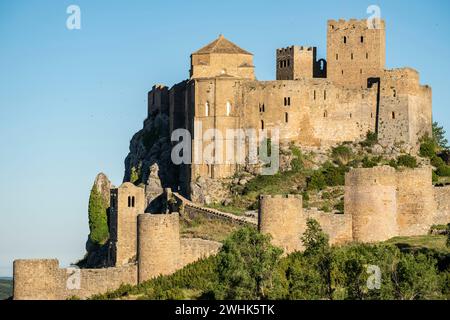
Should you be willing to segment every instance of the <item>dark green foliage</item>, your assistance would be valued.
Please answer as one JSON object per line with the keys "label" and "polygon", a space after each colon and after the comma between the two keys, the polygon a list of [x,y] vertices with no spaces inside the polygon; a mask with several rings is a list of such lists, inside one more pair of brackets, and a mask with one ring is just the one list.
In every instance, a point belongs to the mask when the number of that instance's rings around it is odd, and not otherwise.
{"label": "dark green foliage", "polygon": [[445,163],[443,159],[438,156],[434,155],[431,159],[430,163],[432,163],[430,164],[436,168],[438,168],[444,165],[445,165]]}
{"label": "dark green foliage", "polygon": [[215,289],[215,296],[220,299],[265,299],[274,286],[273,270],[277,264],[283,251],[270,245],[270,237],[259,233],[255,228],[243,228],[233,234],[225,242],[217,257],[218,261],[219,286]]}
{"label": "dark green foliage", "polygon": [[316,220],[309,218],[306,223],[307,228],[301,238],[302,242],[305,247],[305,255],[314,255],[324,251],[328,248],[329,244],[328,243],[329,238],[322,230],[319,223]]}
{"label": "dark green foliage", "polygon": [[420,156],[432,159],[436,154],[437,148],[435,141],[427,136],[426,136],[422,139],[419,152]]}
{"label": "dark green foliage", "polygon": [[436,122],[433,122],[432,129],[433,139],[437,146],[442,149],[449,149],[448,142],[448,141],[445,137],[446,132],[442,126],[438,126],[440,125]]}
{"label": "dark green foliage", "polygon": [[89,237],[90,241],[94,244],[103,245],[108,238],[109,234],[107,220],[107,205],[104,199],[94,185],[91,191],[89,201],[88,211],[90,232]]}
{"label": "dark green foliage", "polygon": [[376,133],[369,131],[368,131],[366,135],[366,139],[364,141],[360,142],[360,145],[364,147],[373,147],[378,141],[378,137]]}
{"label": "dark green foliage", "polygon": [[309,179],[308,182],[308,189],[311,190],[321,190],[325,188],[326,186],[326,182],[324,174],[319,170],[315,170]]}
{"label": "dark green foliage", "polygon": [[335,162],[340,165],[347,165],[348,163],[351,159],[353,155],[353,154],[350,148],[344,145],[340,145],[332,149],[332,157]]}
{"label": "dark green foliage", "polygon": [[410,155],[406,154],[407,155],[400,155],[397,159],[397,164],[398,166],[402,166],[410,168],[416,168],[417,166],[417,162],[416,158]]}
{"label": "dark green foliage", "polygon": [[327,162],[319,169],[314,171],[311,175],[308,180],[308,190],[322,190],[328,186],[340,186],[345,184],[345,173],[350,169],[345,166],[336,166],[329,162]]}
{"label": "dark green foliage", "polygon": [[375,157],[371,157],[365,156],[362,161],[362,167],[365,168],[372,168],[379,165],[379,164],[382,160],[382,156]]}
{"label": "dark green foliage", "polygon": [[303,156],[301,151],[298,147],[292,146],[291,147],[291,151],[295,158],[291,160],[291,166],[292,170],[296,172],[300,172],[304,167],[303,162]]}
{"label": "dark green foliage", "polygon": [[450,176],[450,166],[443,164],[437,168],[436,173],[437,175],[442,177],[446,177]]}

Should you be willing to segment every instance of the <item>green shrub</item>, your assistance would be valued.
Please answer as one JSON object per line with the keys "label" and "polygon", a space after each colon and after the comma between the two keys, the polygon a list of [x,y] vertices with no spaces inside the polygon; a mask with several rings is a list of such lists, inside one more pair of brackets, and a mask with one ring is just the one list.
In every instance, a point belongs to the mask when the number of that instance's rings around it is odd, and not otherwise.
{"label": "green shrub", "polygon": [[439,177],[435,171],[432,171],[432,183],[437,183],[439,181]]}
{"label": "green shrub", "polygon": [[329,186],[340,186],[345,184],[345,174],[348,170],[348,168],[344,166],[341,166],[337,167],[333,165],[330,163],[325,163],[323,167],[323,174],[325,178],[326,185]]}
{"label": "green shrub", "polygon": [[434,168],[439,168],[440,166],[445,165],[445,163],[443,159],[438,156],[437,157],[436,155],[431,158],[431,162],[430,162],[432,166],[436,167]]}
{"label": "green shrub", "polygon": [[437,176],[446,177],[450,176],[450,166],[444,164],[444,165],[439,166],[436,171]]}
{"label": "green shrub", "polygon": [[430,159],[434,157],[436,154],[436,150],[437,148],[435,143],[432,139],[428,138],[424,138],[423,141],[420,146],[420,150],[419,152],[420,156],[430,158]]}
{"label": "green shrub", "polygon": [[341,213],[344,213],[344,201],[342,200],[338,202],[334,207],[335,209]]}
{"label": "green shrub", "polygon": [[397,164],[398,166],[402,166],[410,168],[416,168],[417,166],[417,161],[415,157],[405,154],[407,155],[402,155],[397,158]]}
{"label": "green shrub", "polygon": [[332,149],[332,157],[335,162],[341,165],[346,165],[351,159],[353,155],[351,149],[343,145],[341,145]]}
{"label": "green shrub", "polygon": [[376,133],[369,131],[368,131],[366,135],[366,139],[364,141],[360,142],[360,145],[364,147],[373,147],[378,141],[378,137]]}
{"label": "green shrub", "polygon": [[319,170],[315,170],[312,175],[308,180],[308,189],[311,190],[323,190],[326,186],[326,182],[324,174]]}
{"label": "green shrub", "polygon": [[362,167],[365,168],[372,168],[378,165],[380,160],[377,156],[376,158],[371,158],[367,156],[365,156],[362,161]]}

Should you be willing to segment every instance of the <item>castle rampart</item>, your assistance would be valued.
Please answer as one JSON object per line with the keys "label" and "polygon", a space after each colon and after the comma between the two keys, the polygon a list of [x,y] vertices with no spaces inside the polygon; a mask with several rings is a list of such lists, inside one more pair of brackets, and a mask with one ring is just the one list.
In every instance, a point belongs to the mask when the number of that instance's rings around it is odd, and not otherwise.
{"label": "castle rampart", "polygon": [[170,214],[141,214],[138,218],[138,228],[139,254],[138,258],[139,282],[143,282],[159,275],[166,275],[172,273],[179,268],[180,250],[180,241],[179,218],[178,212]]}

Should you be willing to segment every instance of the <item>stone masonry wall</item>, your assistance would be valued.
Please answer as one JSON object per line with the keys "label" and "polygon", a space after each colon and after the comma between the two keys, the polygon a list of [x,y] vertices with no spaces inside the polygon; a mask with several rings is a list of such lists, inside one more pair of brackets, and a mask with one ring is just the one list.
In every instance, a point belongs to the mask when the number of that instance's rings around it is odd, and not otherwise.
{"label": "stone masonry wall", "polygon": [[181,253],[180,257],[179,266],[181,268],[189,264],[206,257],[217,254],[222,245],[221,243],[213,241],[201,239],[191,238],[181,238]]}
{"label": "stone masonry wall", "polygon": [[[86,298],[96,294],[103,293],[109,290],[117,289],[122,284],[137,284],[137,265],[124,266],[117,268],[89,269],[63,269],[59,268],[59,262],[55,259],[41,260],[18,260],[14,261],[14,300],[61,300],[76,296],[80,298]],[[73,270],[77,270],[74,274]]]}
{"label": "stone masonry wall", "polygon": [[435,199],[437,206],[436,214],[433,219],[433,224],[437,225],[441,225],[450,223],[450,186],[443,187],[435,187],[434,190]]}

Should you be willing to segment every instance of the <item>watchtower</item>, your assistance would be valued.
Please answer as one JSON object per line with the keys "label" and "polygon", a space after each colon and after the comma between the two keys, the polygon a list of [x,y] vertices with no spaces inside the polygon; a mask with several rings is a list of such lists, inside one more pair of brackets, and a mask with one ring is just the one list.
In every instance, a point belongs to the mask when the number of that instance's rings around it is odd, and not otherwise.
{"label": "watchtower", "polygon": [[144,189],[136,186],[129,182],[125,182],[120,187],[111,190],[110,215],[110,263],[111,265],[120,266],[135,261],[137,254],[137,218],[138,214],[144,213],[145,207],[145,200]]}
{"label": "watchtower", "polygon": [[371,23],[366,20],[361,20],[351,19],[347,21],[342,20],[329,20],[327,28],[327,76],[332,82],[352,88],[363,88],[367,87],[367,79],[371,77],[381,77],[385,67],[385,22],[379,19],[377,23]]}

